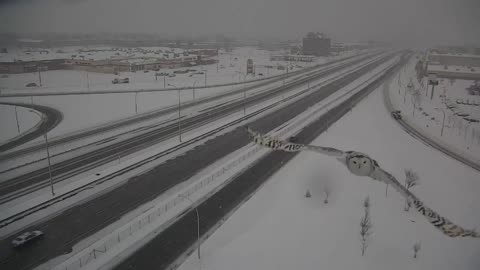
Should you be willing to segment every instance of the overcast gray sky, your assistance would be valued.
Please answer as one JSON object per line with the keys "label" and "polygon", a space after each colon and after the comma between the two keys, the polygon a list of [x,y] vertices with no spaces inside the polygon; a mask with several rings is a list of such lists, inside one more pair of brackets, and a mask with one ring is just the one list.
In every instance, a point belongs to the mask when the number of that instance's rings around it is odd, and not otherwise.
{"label": "overcast gray sky", "polygon": [[190,37],[205,34],[226,34],[256,36],[270,36],[284,38],[299,38],[309,31],[326,32],[335,39],[347,41],[372,39],[392,42],[403,45],[421,46],[439,44],[480,43],[480,0],[285,0],[18,0],[0,1],[0,31],[27,32],[143,32],[179,35]]}

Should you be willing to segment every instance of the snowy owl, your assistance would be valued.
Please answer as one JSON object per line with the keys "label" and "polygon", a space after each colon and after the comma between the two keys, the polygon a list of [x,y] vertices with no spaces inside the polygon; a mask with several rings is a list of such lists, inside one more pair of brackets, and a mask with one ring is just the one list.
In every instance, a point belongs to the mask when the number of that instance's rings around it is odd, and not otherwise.
{"label": "snowy owl", "polygon": [[471,237],[480,238],[480,234],[478,234],[473,230],[466,230],[438,214],[423,204],[413,193],[408,190],[393,176],[389,173],[385,171],[379,166],[378,162],[371,158],[366,154],[354,151],[342,151],[334,148],[300,144],[286,142],[272,137],[265,136],[252,130],[247,127],[247,131],[255,143],[269,148],[275,150],[291,152],[297,152],[305,150],[312,151],[334,157],[341,162],[346,165],[347,169],[353,174],[357,176],[366,176],[393,186],[396,191],[406,198],[408,203],[410,204],[432,224],[449,237]]}

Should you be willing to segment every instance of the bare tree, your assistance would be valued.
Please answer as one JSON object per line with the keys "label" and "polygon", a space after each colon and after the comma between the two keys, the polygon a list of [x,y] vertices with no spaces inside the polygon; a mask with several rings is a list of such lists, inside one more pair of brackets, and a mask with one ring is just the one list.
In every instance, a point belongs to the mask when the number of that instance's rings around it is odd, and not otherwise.
{"label": "bare tree", "polygon": [[328,199],[331,192],[331,189],[329,184],[328,183],[324,183],[323,188],[323,192],[325,195],[324,204],[328,204]]}
{"label": "bare tree", "polygon": [[367,196],[364,200],[363,204],[365,212],[369,212],[370,208],[370,203],[369,196]]}
{"label": "bare tree", "polygon": [[420,242],[416,242],[413,247],[414,254],[414,258],[417,258],[417,255],[420,249],[421,249],[421,245]]}
{"label": "bare tree", "polygon": [[[419,184],[419,177],[417,173],[410,169],[406,169],[405,172],[405,186],[407,190]],[[410,205],[406,199],[405,201],[405,205],[404,210],[407,211],[409,210],[410,206]]]}
{"label": "bare tree", "polygon": [[306,198],[310,198],[311,196],[311,194],[308,188],[305,195]]}
{"label": "bare tree", "polygon": [[364,210],[364,216],[361,218],[360,227],[361,245],[362,255],[363,257],[368,246],[368,241],[371,234],[372,224],[370,216],[370,201],[368,195],[363,202]]}

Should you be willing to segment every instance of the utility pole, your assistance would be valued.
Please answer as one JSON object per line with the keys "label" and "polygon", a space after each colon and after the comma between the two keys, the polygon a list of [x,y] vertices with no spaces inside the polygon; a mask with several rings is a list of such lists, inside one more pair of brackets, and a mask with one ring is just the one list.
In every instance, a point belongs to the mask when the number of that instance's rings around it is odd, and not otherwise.
{"label": "utility pole", "polygon": [[207,72],[205,69],[205,88],[207,85]]}

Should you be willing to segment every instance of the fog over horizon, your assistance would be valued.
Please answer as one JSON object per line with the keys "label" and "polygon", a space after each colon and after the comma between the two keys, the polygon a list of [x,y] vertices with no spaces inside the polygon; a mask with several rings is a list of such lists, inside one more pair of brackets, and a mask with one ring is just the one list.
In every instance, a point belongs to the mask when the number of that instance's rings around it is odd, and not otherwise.
{"label": "fog over horizon", "polygon": [[449,45],[480,44],[480,1],[469,0],[338,0],[211,0],[68,0],[21,0],[17,1],[0,1],[0,32],[32,33],[41,32],[133,32],[188,37],[194,38],[203,35],[223,34],[239,37],[299,39],[309,31],[324,32],[337,41],[362,41],[373,40],[386,42],[400,46],[422,47],[440,45]]}

